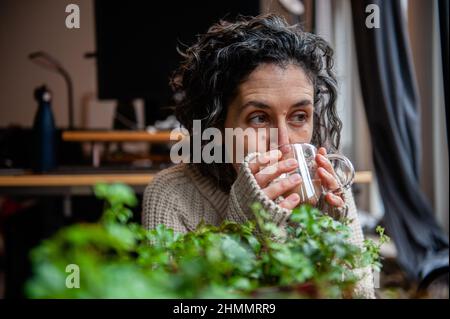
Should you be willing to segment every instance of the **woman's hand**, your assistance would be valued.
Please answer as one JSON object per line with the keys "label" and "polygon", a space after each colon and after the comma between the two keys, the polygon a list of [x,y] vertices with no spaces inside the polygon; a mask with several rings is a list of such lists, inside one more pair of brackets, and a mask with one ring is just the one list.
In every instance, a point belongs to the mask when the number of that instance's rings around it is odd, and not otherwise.
{"label": "woman's hand", "polygon": [[[288,192],[299,185],[301,181],[301,178],[299,174],[294,174],[286,178],[273,182],[277,178],[282,174],[294,170],[297,165],[297,161],[294,159],[280,160],[282,153],[278,150],[273,150],[262,154],[249,163],[249,167],[258,184],[267,196],[272,200]],[[290,210],[296,207],[300,201],[300,196],[296,193],[292,193],[277,205]]]}
{"label": "woman's hand", "polygon": [[[289,178],[283,178],[274,182],[275,179],[279,178],[281,174],[290,172],[295,169],[297,162],[295,159],[280,160],[282,153],[278,150],[273,150],[262,154],[249,163],[249,167],[258,184],[266,195],[273,201],[281,195],[287,194],[301,183],[301,178],[299,174],[290,175]],[[332,192],[334,190],[339,189],[340,186],[335,176],[334,170],[330,162],[325,156],[327,153],[324,147],[319,148],[316,156],[316,160],[318,167],[318,175],[324,188],[330,190],[325,196],[326,202],[331,206],[339,208],[344,207],[345,203],[342,197]],[[295,191],[278,204],[285,209],[294,209],[300,202],[300,197]]]}
{"label": "woman's hand", "polygon": [[320,147],[316,155],[316,160],[318,167],[317,171],[322,184],[325,189],[330,190],[325,196],[325,199],[329,205],[337,207],[343,207],[345,204],[344,200],[339,196],[331,192],[331,191],[339,189],[340,185],[336,179],[336,175],[333,168],[331,162],[324,156],[328,153],[324,147]]}

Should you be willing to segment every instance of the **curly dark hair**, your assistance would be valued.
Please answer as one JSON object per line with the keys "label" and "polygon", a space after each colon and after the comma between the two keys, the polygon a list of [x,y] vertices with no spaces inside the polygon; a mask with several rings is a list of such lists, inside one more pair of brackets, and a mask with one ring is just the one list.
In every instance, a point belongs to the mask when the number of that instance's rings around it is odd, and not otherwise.
{"label": "curly dark hair", "polygon": [[[330,151],[338,151],[342,124],[336,112],[337,84],[333,69],[333,49],[320,37],[311,33],[304,32],[299,25],[289,26],[283,18],[272,14],[253,17],[239,16],[235,22],[221,21],[213,25],[205,34],[199,35],[196,43],[183,52],[179,50],[183,58],[181,65],[174,73],[171,79],[171,85],[177,96],[181,97],[175,108],[175,115],[182,125],[192,134],[193,120],[201,120],[202,130],[212,126],[223,130],[227,112],[227,107],[235,95],[238,87],[254,69],[263,63],[273,63],[285,68],[289,63],[301,67],[314,86],[314,107],[312,144],[326,147]],[[201,163],[197,166],[204,174],[210,176],[222,190],[228,191],[236,176],[230,164],[213,163],[209,164]]]}

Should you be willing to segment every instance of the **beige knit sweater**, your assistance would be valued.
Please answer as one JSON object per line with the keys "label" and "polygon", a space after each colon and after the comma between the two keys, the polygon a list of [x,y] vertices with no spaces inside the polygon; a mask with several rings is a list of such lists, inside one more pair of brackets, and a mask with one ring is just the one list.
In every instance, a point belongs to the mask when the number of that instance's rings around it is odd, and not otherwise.
{"label": "beige knit sweater", "polygon": [[[240,168],[236,179],[232,186],[229,194],[225,193],[214,185],[211,179],[202,175],[195,165],[179,164],[158,173],[146,189],[144,195],[142,221],[145,228],[152,229],[159,224],[163,224],[177,232],[183,233],[191,231],[203,220],[206,224],[219,225],[225,220],[241,223],[253,218],[250,205],[255,202],[260,202],[265,210],[270,212],[274,222],[280,227],[284,226],[291,212],[279,206],[273,201],[269,199],[259,186],[256,181],[248,166],[248,155]],[[374,298],[373,276],[370,269],[362,269],[357,272],[361,278],[355,289],[354,296],[360,298]],[[350,190],[345,193],[346,202],[349,207],[348,217],[352,219],[351,227],[353,232],[351,242],[357,245],[362,246],[363,236],[356,212],[355,204]]]}

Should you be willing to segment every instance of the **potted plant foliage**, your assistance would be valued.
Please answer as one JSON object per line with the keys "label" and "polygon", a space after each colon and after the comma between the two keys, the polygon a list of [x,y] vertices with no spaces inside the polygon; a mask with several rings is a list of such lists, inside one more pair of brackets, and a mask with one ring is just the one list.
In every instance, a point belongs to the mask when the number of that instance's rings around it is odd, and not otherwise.
{"label": "potted plant foliage", "polygon": [[[371,266],[378,270],[381,266],[379,252],[380,245],[388,240],[379,227],[380,242],[365,241],[363,249],[351,244],[347,240],[351,232],[345,221],[338,221],[309,206],[302,206],[293,210],[288,226],[284,233],[268,219],[268,215],[257,203],[252,207],[256,218],[243,224],[226,221],[219,226],[200,224],[195,231],[184,234],[178,234],[162,225],[152,230],[147,230],[137,223],[129,222],[132,215],[131,208],[138,202],[131,188],[122,184],[98,184],[95,188],[96,197],[105,200],[104,213],[99,222],[75,224],[62,229],[52,237],[44,241],[32,251],[33,277],[27,282],[26,293],[31,298],[290,298],[349,298],[357,278],[353,270],[357,268]],[[74,264],[79,271],[75,290],[71,285],[67,270]]]}

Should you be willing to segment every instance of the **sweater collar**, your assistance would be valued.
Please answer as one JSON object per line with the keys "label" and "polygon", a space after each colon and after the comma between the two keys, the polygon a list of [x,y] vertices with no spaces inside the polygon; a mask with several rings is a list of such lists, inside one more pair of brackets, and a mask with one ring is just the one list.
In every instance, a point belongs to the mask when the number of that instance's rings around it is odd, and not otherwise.
{"label": "sweater collar", "polygon": [[227,210],[229,195],[223,191],[216,185],[212,179],[207,176],[203,175],[195,164],[182,164],[186,165],[185,170],[187,175],[192,181],[195,186],[206,200],[208,200],[217,212],[224,218]]}

